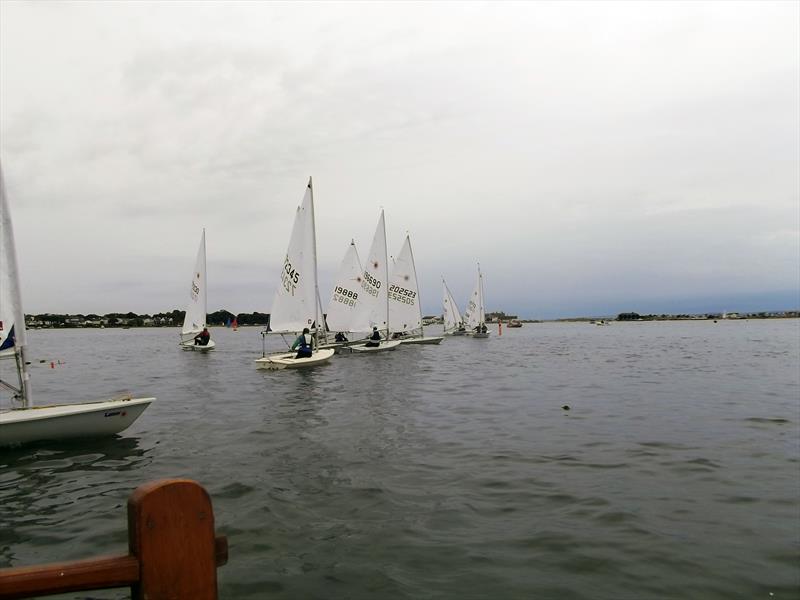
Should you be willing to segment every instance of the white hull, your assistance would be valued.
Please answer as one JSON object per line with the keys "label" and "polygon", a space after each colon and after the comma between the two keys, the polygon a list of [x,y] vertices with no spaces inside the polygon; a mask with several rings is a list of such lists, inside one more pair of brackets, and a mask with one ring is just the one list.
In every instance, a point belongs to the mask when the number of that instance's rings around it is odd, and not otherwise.
{"label": "white hull", "polygon": [[16,445],[43,440],[56,440],[72,438],[86,438],[116,434],[130,426],[156,398],[123,399],[77,404],[59,405],[7,411],[0,414],[0,446]]}
{"label": "white hull", "polygon": [[289,368],[302,368],[315,366],[327,362],[334,354],[334,349],[320,349],[312,353],[312,357],[295,359],[297,352],[275,354],[260,358],[255,361],[258,368],[277,370]]}
{"label": "white hull", "polygon": [[347,347],[353,345],[363,343],[363,338],[358,340],[351,340],[344,342],[333,342],[322,344],[318,347],[321,349],[333,349],[335,350]]}
{"label": "white hull", "polygon": [[441,343],[444,338],[440,336],[426,336],[424,337],[417,337],[405,339],[400,340],[402,344],[437,344]]}
{"label": "white hull", "polygon": [[471,332],[473,333],[468,333],[469,337],[484,339],[489,337],[489,332],[483,333]]}
{"label": "white hull", "polygon": [[361,344],[350,346],[349,349],[351,352],[362,353],[371,353],[394,350],[402,343],[398,340],[392,340],[388,341],[381,341],[378,347],[364,345],[366,344]]}
{"label": "white hull", "polygon": [[446,331],[442,334],[445,336],[463,336],[467,335],[467,331],[460,331],[457,330],[453,331]]}
{"label": "white hull", "polygon": [[209,342],[206,346],[195,344],[193,340],[190,340],[186,342],[182,342],[179,344],[183,350],[192,351],[201,351],[199,352],[209,351],[215,349],[216,344],[213,340],[209,340]]}

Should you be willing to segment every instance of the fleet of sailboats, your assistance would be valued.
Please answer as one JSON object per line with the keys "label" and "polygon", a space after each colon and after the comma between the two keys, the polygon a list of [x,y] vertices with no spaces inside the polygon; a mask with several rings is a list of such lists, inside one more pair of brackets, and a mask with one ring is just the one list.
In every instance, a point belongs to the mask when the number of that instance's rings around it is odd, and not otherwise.
{"label": "fleet of sailboats", "polygon": [[[255,360],[258,368],[277,369],[308,367],[326,363],[333,356],[335,348],[355,353],[372,353],[395,349],[402,344],[439,344],[444,336],[425,336],[416,267],[410,237],[407,233],[399,254],[390,260],[387,250],[385,214],[381,211],[366,262],[362,264],[354,240],[350,243],[340,266],[327,308],[327,315],[323,315],[319,291],[313,182],[310,177],[303,199],[297,208],[289,242],[272,305],[267,333],[298,335],[297,342],[307,355],[299,356],[294,350],[267,354]],[[153,402],[155,398],[121,398],[105,401],[34,408],[31,399],[29,365],[25,355],[27,343],[20,294],[13,236],[5,191],[0,170],[0,191],[2,195],[0,226],[2,241],[0,262],[0,360],[14,360],[18,384],[0,379],[0,387],[10,391],[19,405],[13,410],[0,413],[0,445],[37,440],[116,433],[126,428]],[[207,331],[206,233],[203,229],[195,262],[179,344],[184,350],[208,351],[216,348],[216,342],[200,334]],[[483,280],[479,265],[477,281],[463,316],[443,278],[444,335],[486,337]],[[326,339],[326,330],[337,335],[336,340]],[[236,330],[236,318],[226,324]]]}
{"label": "fleet of sailboats", "polygon": [[11,392],[14,405],[11,410],[0,412],[0,447],[30,442],[73,438],[87,438],[118,433],[132,424],[155,399],[126,397],[94,402],[41,406],[34,406],[31,390],[30,363],[27,354],[27,341],[12,223],[6,196],[3,174],[0,166],[0,361],[14,363],[12,368],[16,375],[17,382],[0,379],[0,388]]}

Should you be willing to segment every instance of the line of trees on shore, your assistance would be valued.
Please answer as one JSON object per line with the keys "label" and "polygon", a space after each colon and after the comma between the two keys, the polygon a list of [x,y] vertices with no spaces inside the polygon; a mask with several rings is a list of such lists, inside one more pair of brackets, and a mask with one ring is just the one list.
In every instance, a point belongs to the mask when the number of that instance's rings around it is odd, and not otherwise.
{"label": "line of trees on shore", "polygon": [[[173,327],[182,325],[186,312],[182,310],[171,310],[173,311],[153,314],[119,313],[110,313],[102,315],[92,314],[29,314],[25,316],[27,328],[35,328],[128,327]],[[262,326],[268,324],[269,314],[256,312],[235,314],[223,309],[207,315],[207,323],[211,326],[223,326],[235,320],[239,326],[257,325]]]}

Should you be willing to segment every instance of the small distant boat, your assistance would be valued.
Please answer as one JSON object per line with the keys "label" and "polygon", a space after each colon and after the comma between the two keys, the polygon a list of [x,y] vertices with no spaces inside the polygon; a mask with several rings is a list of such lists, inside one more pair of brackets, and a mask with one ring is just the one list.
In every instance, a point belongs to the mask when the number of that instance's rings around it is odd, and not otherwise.
{"label": "small distant boat", "polygon": [[485,313],[483,283],[482,274],[478,264],[478,276],[475,288],[470,298],[465,312],[464,319],[468,335],[474,338],[488,338],[489,336],[485,321]]}
{"label": "small distant boat", "polygon": [[184,321],[180,335],[181,339],[179,345],[183,350],[196,351],[209,351],[214,349],[216,345],[214,341],[209,338],[207,344],[201,344],[195,343],[195,337],[207,328],[207,294],[205,230],[203,229],[196,259]]}
{"label": "small distant boat", "polygon": [[506,326],[509,328],[520,328],[523,326],[522,322],[516,319],[513,319],[508,322]]}
{"label": "small distant boat", "polygon": [[607,326],[611,324],[608,321],[604,320],[597,320],[592,322],[597,326]]}
{"label": "small distant boat", "polygon": [[443,327],[445,336],[464,336],[467,332],[463,320],[457,305],[443,277],[442,279],[443,287]]}
{"label": "small distant boat", "polygon": [[232,329],[234,332],[238,331],[238,321],[236,317],[235,316],[231,324]]}
{"label": "small distant boat", "polygon": [[12,225],[7,202],[2,172],[0,167],[0,360],[14,360],[19,384],[0,380],[0,388],[12,393],[14,402],[18,402],[22,405],[0,413],[0,447],[39,441],[72,438],[90,438],[95,436],[116,434],[131,425],[155,399],[126,397],[94,402],[45,406],[34,406],[31,392],[29,362],[26,357],[27,341],[18,270]]}

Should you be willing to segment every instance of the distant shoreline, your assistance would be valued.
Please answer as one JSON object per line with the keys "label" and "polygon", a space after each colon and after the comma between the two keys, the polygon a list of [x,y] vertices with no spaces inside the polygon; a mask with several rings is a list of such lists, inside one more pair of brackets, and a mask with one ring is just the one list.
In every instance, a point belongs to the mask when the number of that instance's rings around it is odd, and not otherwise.
{"label": "distant shoreline", "polygon": [[[40,329],[108,328],[119,329],[139,327],[150,328],[171,328],[180,327],[183,322],[183,311],[175,311],[153,315],[138,315],[134,313],[111,313],[102,316],[93,314],[53,314],[25,315],[26,328],[31,330]],[[551,319],[514,319],[524,324],[557,323],[579,323],[612,322],[617,323],[663,321],[730,321],[745,320],[790,319],[800,318],[800,309],[786,311],[765,311],[749,313],[724,313],[639,315],[638,313],[621,313],[616,316],[574,317]],[[244,313],[236,315],[223,310],[208,315],[208,327],[225,327],[235,320],[238,327],[265,327],[270,319],[267,313]],[[423,321],[423,326],[442,325],[441,317],[426,317]],[[500,319],[487,316],[487,324],[508,324],[509,318]]]}

